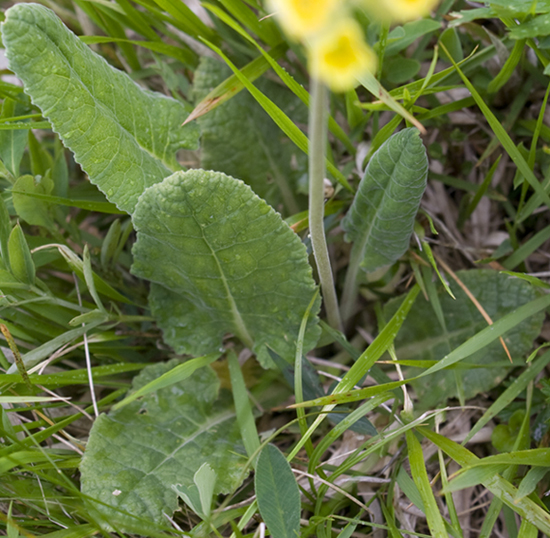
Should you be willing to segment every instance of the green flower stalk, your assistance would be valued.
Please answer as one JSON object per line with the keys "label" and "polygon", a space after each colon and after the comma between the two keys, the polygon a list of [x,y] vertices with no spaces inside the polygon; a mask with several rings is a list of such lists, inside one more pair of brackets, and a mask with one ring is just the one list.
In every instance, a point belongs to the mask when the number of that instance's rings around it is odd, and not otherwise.
{"label": "green flower stalk", "polygon": [[329,324],[334,328],[342,329],[342,327],[332,271],[324,230],[324,189],[325,167],[325,151],[326,145],[328,92],[326,86],[314,77],[311,82],[309,118],[309,228],[313,251],[317,266],[325,308]]}

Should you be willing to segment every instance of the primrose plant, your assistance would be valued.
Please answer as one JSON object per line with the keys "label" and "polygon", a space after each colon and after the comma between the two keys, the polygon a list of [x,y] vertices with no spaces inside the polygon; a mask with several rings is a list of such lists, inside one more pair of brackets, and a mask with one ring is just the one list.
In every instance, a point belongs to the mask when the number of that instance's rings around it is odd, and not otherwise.
{"label": "primrose plant", "polygon": [[[268,203],[256,195],[248,184],[220,171],[184,170],[175,158],[178,149],[197,150],[202,137],[196,121],[185,122],[190,115],[186,104],[142,88],[87,47],[48,9],[38,4],[18,4],[8,10],[1,31],[10,67],[23,82],[24,90],[98,189],[121,210],[130,215],[137,237],[133,250],[132,273],[150,282],[149,309],[163,333],[164,339],[177,353],[195,357],[180,365],[178,360],[146,369],[134,379],[134,396],[96,419],[81,467],[82,488],[105,525],[123,529],[140,529],[147,522],[162,523],[177,507],[178,491],[185,500],[195,498],[196,472],[208,462],[208,496],[235,491],[246,474],[246,455],[252,460],[257,446],[242,443],[232,407],[218,395],[219,381],[208,365],[224,353],[224,340],[229,333],[250,349],[264,368],[273,368],[279,360],[288,365],[316,346],[321,333],[319,317],[322,296],[329,325],[339,330],[354,311],[359,274],[393,264],[407,249],[427,176],[427,157],[417,128],[406,128],[389,139],[372,156],[342,223],[346,238],[352,245],[340,310],[324,230],[324,189],[327,135],[328,88],[337,92],[352,91],[358,80],[375,81],[376,55],[363,39],[363,31],[353,16],[354,10],[365,9],[383,25],[424,15],[435,3],[426,1],[368,2],[273,0],[268,4],[291,39],[305,45],[312,75],[309,102],[309,232],[322,293],[318,293],[305,244]],[[149,394],[143,387],[184,366],[177,385]],[[205,148],[208,137],[207,114],[201,121]],[[348,191],[354,192],[343,175],[333,174]],[[203,511],[208,514],[208,503],[201,498]]]}

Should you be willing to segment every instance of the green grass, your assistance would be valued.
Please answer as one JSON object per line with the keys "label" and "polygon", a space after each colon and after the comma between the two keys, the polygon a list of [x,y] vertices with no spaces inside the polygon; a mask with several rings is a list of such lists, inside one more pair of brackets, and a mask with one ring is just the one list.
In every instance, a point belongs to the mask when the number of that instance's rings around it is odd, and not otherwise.
{"label": "green grass", "polygon": [[[150,282],[132,273],[136,237],[143,237],[144,214],[134,220],[91,183],[35,104],[0,70],[0,324],[0,533],[11,537],[85,538],[92,535],[195,536],[259,536],[264,520],[276,538],[298,532],[302,537],[503,536],[518,538],[550,535],[550,395],[548,337],[549,157],[547,116],[549,48],[545,34],[529,21],[544,24],[550,12],[544,3],[498,2],[482,13],[461,0],[442,2],[431,22],[415,22],[395,31],[356,13],[381,61],[377,76],[364,76],[355,90],[330,97],[326,167],[333,187],[326,195],[324,223],[337,294],[341,302],[351,250],[340,224],[351,206],[366,166],[396,131],[420,124],[430,166],[428,182],[408,250],[391,265],[368,274],[360,270],[344,335],[321,320],[317,347],[308,349],[318,296],[304,310],[290,359],[270,348],[259,362],[237,336],[225,333],[221,349],[205,354],[177,353],[162,330],[162,314],[149,307]],[[311,91],[303,48],[287,38],[257,0],[202,1],[201,17],[179,0],[44,1],[86,44],[145,88],[174,97],[202,131],[201,143],[212,167],[265,188],[266,199],[286,220],[309,250],[306,155],[310,150],[305,121]],[[153,498],[177,498],[177,511],[166,500],[162,521],[153,522],[145,508],[126,514],[84,494],[81,487],[91,474],[103,475],[101,458],[80,467],[88,445],[110,462],[128,449],[139,472],[143,460],[163,451],[170,429],[166,417],[151,420],[139,438],[139,419],[157,405],[176,422],[187,418],[168,396],[173,393],[184,408],[183,386],[201,414],[196,426],[212,435],[206,450],[231,457],[231,468],[201,466],[210,454],[182,456],[187,475],[151,487]],[[199,377],[211,366],[220,385],[218,414],[234,417],[232,433],[219,439],[209,422],[208,393],[217,384]],[[284,454],[300,489],[300,507],[294,505],[289,522],[282,515],[285,487],[297,498]],[[202,150],[178,151],[176,167],[201,168]],[[286,174],[295,213],[282,203],[275,174]],[[488,324],[449,272],[462,279],[492,320]],[[223,143],[242,151],[236,164],[223,150]],[[215,56],[219,71],[204,68],[204,54]],[[261,142],[275,127],[279,137],[267,149]],[[108,414],[117,427],[97,435]],[[136,418],[138,437],[122,437]],[[242,149],[240,129],[255,133]],[[154,377],[174,357],[180,364]],[[216,488],[231,473],[231,487]],[[269,170],[253,168],[260,157]]]}

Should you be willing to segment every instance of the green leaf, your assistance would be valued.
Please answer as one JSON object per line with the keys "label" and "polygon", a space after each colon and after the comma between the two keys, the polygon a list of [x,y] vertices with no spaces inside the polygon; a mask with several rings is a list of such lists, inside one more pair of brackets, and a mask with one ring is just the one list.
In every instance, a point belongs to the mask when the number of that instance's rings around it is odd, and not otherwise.
{"label": "green leaf", "polygon": [[424,454],[420,443],[416,437],[413,431],[409,430],[406,433],[407,446],[412,477],[417,487],[421,497],[428,525],[431,532],[431,536],[435,538],[447,538],[448,534],[434,495],[427,472],[424,459]]}
{"label": "green leaf", "polygon": [[134,391],[123,400],[114,405],[111,409],[117,410],[139,398],[156,391],[173,385],[186,379],[190,376],[198,369],[205,367],[219,358],[219,353],[218,353],[188,360],[183,363],[176,366],[159,377],[150,382],[139,389]]}
{"label": "green leaf", "polygon": [[[517,496],[518,490],[509,482],[498,474],[492,473],[488,478],[483,481],[483,485],[492,493],[515,512],[530,522],[547,535],[550,533],[550,514],[543,508],[527,497],[520,498]],[[442,436],[423,427],[416,428],[423,435],[434,443],[461,466],[472,465],[479,461],[479,458],[462,446]]]}
{"label": "green leaf", "polygon": [[[19,176],[19,167],[28,139],[28,132],[25,130],[0,130],[0,159],[15,179]],[[1,116],[3,120],[23,114],[27,113],[27,107],[24,106],[12,99],[6,98],[3,103]],[[6,126],[10,126],[7,122]]]}
{"label": "green leaf", "polygon": [[[89,501],[104,518],[106,527],[136,531],[166,522],[164,513],[170,516],[177,507],[177,493],[171,486],[191,487],[194,483],[195,472],[206,462],[218,476],[213,493],[228,493],[238,487],[246,460],[235,423],[235,415],[227,399],[217,400],[219,382],[214,372],[206,366],[184,380],[150,394],[106,415],[102,415],[95,421],[80,469],[82,474],[82,492],[98,502]],[[133,388],[137,390],[155,380],[176,366],[179,361],[175,359],[169,362],[148,367],[134,379]]]}
{"label": "green leaf", "polygon": [[48,173],[47,175],[34,177],[30,175],[25,175],[18,178],[14,186],[15,192],[12,193],[14,207],[18,215],[29,224],[33,225],[42,226],[49,229],[55,229],[55,224],[50,212],[50,204],[38,198],[33,197],[32,194],[37,194],[48,195],[52,192],[54,185]]}
{"label": "green leaf", "polygon": [[9,267],[9,263],[8,242],[10,234],[12,229],[11,222],[4,198],[0,197],[0,256],[2,260],[4,267]]}
{"label": "green leaf", "polygon": [[275,445],[267,445],[260,454],[255,475],[255,488],[259,510],[262,517],[273,538],[295,538],[300,535],[300,521],[301,505],[299,488],[291,468],[285,457]]}
{"label": "green leaf", "polygon": [[342,226],[346,233],[346,240],[353,242],[352,259],[356,257],[362,269],[368,272],[395,262],[407,249],[414,225],[414,221],[426,183],[428,164],[426,153],[417,129],[408,127],[393,136],[379,148],[370,160],[350,210],[342,222]]}
{"label": "green leaf", "polygon": [[[206,40],[202,41],[223,58],[226,63],[244,86],[272,119],[298,148],[307,154],[309,150],[309,145],[307,137],[301,130],[272,100],[267,97],[251,83],[249,79],[236,67],[222,50]],[[345,188],[351,192],[353,191],[346,178],[340,170],[327,157],[326,162],[327,171]],[[377,80],[373,77],[374,81],[379,84]],[[386,97],[382,95],[383,100]],[[408,114],[406,110],[404,114]],[[415,121],[413,117],[411,121]]]}
{"label": "green leaf", "polygon": [[[440,285],[437,291],[445,322],[446,332],[441,326],[431,305],[423,298],[419,298],[414,304],[395,341],[396,354],[400,359],[431,360],[439,361],[488,325],[473,303],[453,280],[449,285],[457,300],[452,299]],[[457,276],[476,298],[494,322],[534,299],[537,294],[529,283],[489,270],[457,271]],[[457,395],[455,376],[460,376],[466,398],[470,398],[501,383],[508,373],[508,367],[489,367],[450,371],[441,370],[412,383],[423,407],[428,408]],[[504,340],[512,356],[522,365],[520,358],[530,349],[541,328],[543,313],[537,313],[504,334]],[[469,355],[469,363],[480,366],[501,361],[505,365],[508,359],[499,339]],[[397,305],[390,301],[385,309],[386,320],[392,315]],[[409,371],[409,375],[416,375],[421,371],[415,368]]]}
{"label": "green leaf", "polygon": [[122,210],[132,212],[139,196],[145,189],[180,168],[175,158],[175,152],[182,147],[196,149],[199,132],[194,124],[181,127],[188,114],[182,104],[165,96],[141,89],[125,74],[109,66],[104,59],[94,53],[63,25],[52,11],[36,4],[17,4],[6,12],[6,20],[2,25],[2,35],[10,67],[23,82],[25,90],[50,122],[66,146],[74,152],[75,159],[98,187]]}
{"label": "green leaf", "polygon": [[402,26],[396,27],[388,36],[387,45],[385,51],[385,55],[388,57],[396,54],[406,48],[420,37],[438,30],[442,26],[439,21],[430,18],[426,18],[406,23]]}
{"label": "green leaf", "polygon": [[9,260],[12,273],[19,281],[31,285],[35,283],[35,266],[24,234],[19,223],[17,223],[10,233],[8,244]]}
{"label": "green leaf", "polygon": [[[270,347],[289,362],[293,360],[301,320],[315,291],[315,287],[305,247],[275,211],[255,195],[247,185],[222,173],[194,170],[183,173],[178,172],[146,191],[139,200],[134,217],[137,240],[133,250],[134,258],[133,273],[154,282],[150,296],[151,309],[164,333],[165,340],[179,353],[202,355],[219,350],[225,333],[232,332],[255,352],[264,367],[272,364],[265,347]],[[320,330],[317,326],[318,298],[311,314],[304,352],[315,346]]]}
{"label": "green leaf", "polygon": [[[299,212],[301,207],[294,195],[299,177],[307,171],[306,156],[295,147],[248,92],[242,92],[197,120],[202,132],[201,145],[201,168],[220,171],[243,180],[262,198],[279,210],[282,201],[288,215]],[[195,74],[194,83],[194,92],[198,101],[204,99],[210,91],[229,77],[231,70],[213,58],[203,57]],[[307,124],[307,108],[290,92],[273,82],[261,79],[257,84],[258,88],[297,123]]]}
{"label": "green leaf", "polygon": [[[416,76],[422,65],[417,60],[409,58],[405,58],[401,56],[397,56],[384,63],[384,71],[386,79],[393,84],[402,84]],[[357,96],[355,101],[358,101]]]}
{"label": "green leaf", "polygon": [[[458,63],[464,59],[464,55],[459,35],[455,28],[447,28],[441,35],[439,39],[441,43],[445,45],[446,50],[450,53],[454,61]],[[443,57],[447,59],[446,53],[443,53]]]}

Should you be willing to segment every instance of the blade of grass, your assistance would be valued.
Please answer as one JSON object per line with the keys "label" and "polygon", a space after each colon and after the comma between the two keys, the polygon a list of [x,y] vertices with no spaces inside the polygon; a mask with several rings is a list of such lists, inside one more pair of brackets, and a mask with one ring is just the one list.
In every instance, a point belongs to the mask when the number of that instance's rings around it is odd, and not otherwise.
{"label": "blade of grass", "polygon": [[419,375],[420,378],[432,374],[468,357],[486,346],[526,319],[550,306],[550,294],[536,299],[518,308],[496,321],[493,325],[486,327],[441,359],[438,363]]}
{"label": "blade of grass", "polygon": [[253,459],[253,465],[255,467],[257,460],[257,456],[253,457],[260,449],[260,443],[258,433],[256,427],[250,400],[238,358],[234,351],[230,350],[227,356],[233,396],[237,421],[245,449],[248,456]]}
{"label": "blade of grass", "polygon": [[[517,489],[508,481],[497,474],[492,476],[482,482],[485,487],[515,512],[535,526],[544,533],[550,534],[550,514],[530,499],[526,497],[517,501]],[[440,448],[450,457],[462,466],[475,464],[479,459],[472,453],[460,445],[424,427],[420,427],[416,430]]]}
{"label": "blade of grass", "polygon": [[323,455],[338,438],[356,422],[368,413],[373,410],[386,401],[393,398],[393,393],[385,392],[373,397],[368,401],[350,413],[342,420],[338,424],[334,425],[331,429],[320,441],[312,452],[309,461],[308,469],[310,473],[313,473],[317,467]]}
{"label": "blade of grass", "polygon": [[[294,376],[295,402],[300,405],[303,401],[303,386],[302,373],[303,351],[303,347],[306,329],[311,310],[320,291],[317,289],[308,306],[302,319],[297,340],[294,367]],[[302,437],[306,432],[308,427],[304,409],[301,408],[296,410],[300,430]],[[313,446],[310,440],[305,445],[308,458],[311,458],[311,454],[313,450]]]}
{"label": "blade of grass", "polygon": [[124,38],[119,38],[108,36],[80,36],[80,40],[87,45],[101,43],[126,43],[144,48],[167,56],[175,59],[190,67],[196,67],[198,57],[191,49],[181,46],[175,46],[156,41],[146,41],[132,40]]}
{"label": "blade of grass", "polygon": [[120,210],[113,204],[109,202],[99,202],[84,200],[72,199],[37,193],[33,193],[16,190],[9,191],[10,192],[29,197],[39,199],[52,204],[78,208],[103,213],[114,214],[118,214],[122,215],[127,213]]}
{"label": "blade of grass", "polygon": [[538,232],[521,246],[502,263],[503,267],[509,270],[513,270],[515,268],[540,247],[550,238],[550,226],[547,226]]}
{"label": "blade of grass", "polygon": [[154,0],[156,4],[168,13],[174,18],[173,24],[192,37],[197,39],[202,37],[214,42],[218,42],[218,37],[214,30],[205,25],[200,19],[185,3],[178,0]]}
{"label": "blade of grass", "polygon": [[[214,109],[222,104],[244,89],[246,87],[234,73],[210,92],[198,103],[186,119],[183,125],[192,121]],[[267,52],[265,50],[265,55],[254,59],[240,70],[242,75],[251,82],[258,78],[269,69],[271,64],[267,59],[267,55],[274,61],[282,57],[288,49],[288,45],[283,42],[278,45]]]}
{"label": "blade of grass", "polygon": [[510,404],[525,390],[527,386],[550,362],[550,351],[548,351],[537,360],[529,364],[528,368],[517,377],[514,381],[497,399],[484,413],[471,430],[466,437],[463,443],[464,445],[493,418]]}
{"label": "blade of grass", "polygon": [[[247,6],[240,0],[219,0],[222,5],[243,25],[248,28],[266,43],[271,46],[275,46],[281,40],[281,36],[272,18],[267,17],[259,20],[257,15]],[[203,1],[202,6],[207,8],[207,4]]]}
{"label": "blade of grass", "polygon": [[[280,108],[276,105],[250,82],[222,51],[212,43],[202,38],[202,41],[221,57],[222,57],[227,64],[241,82],[271,118],[281,129],[296,145],[301,150],[307,155],[308,153],[308,139],[304,134]],[[353,190],[341,172],[326,158],[326,165],[327,169],[341,185],[349,191],[353,193]]]}
{"label": "blade of grass", "polygon": [[382,101],[402,118],[407,120],[413,125],[418,128],[421,133],[425,134],[426,131],[422,124],[407,110],[400,104],[392,96],[380,83],[372,73],[366,72],[357,79],[369,92]]}
{"label": "blade of grass", "polygon": [[[450,58],[459,75],[475,100],[477,105],[489,124],[494,133],[512,160],[524,176],[531,186],[550,209],[550,198],[543,188],[531,169],[506,131],[499,122],[475,88],[464,74],[460,68],[452,58]],[[446,51],[449,57],[451,55]],[[443,44],[440,45],[445,48]]]}
{"label": "blade of grass", "polygon": [[[351,390],[370,369],[374,364],[392,344],[420,290],[419,286],[415,285],[409,292],[395,314],[375,339],[358,359],[334,389],[332,394],[337,394]],[[335,406],[334,403],[323,407],[320,414],[299,441],[289,455],[289,460],[294,458],[324,419],[327,413],[333,410]]]}
{"label": "blade of grass", "polygon": [[445,523],[441,515],[434,496],[425,465],[423,451],[420,443],[411,429],[406,432],[406,440],[412,477],[418,489],[423,502],[427,522],[433,537],[438,538],[448,538],[448,534],[446,530]]}
{"label": "blade of grass", "polygon": [[127,405],[131,402],[152,392],[168,387],[185,379],[192,375],[195,371],[212,363],[219,358],[220,353],[213,353],[211,354],[189,360],[175,367],[154,380],[141,387],[119,402],[112,406],[113,411],[119,409]]}
{"label": "blade of grass", "polygon": [[[256,47],[286,86],[309,108],[310,94],[284,69],[248,34],[233,20],[215,6],[214,5],[205,3],[204,6],[216,15],[249,42]],[[328,116],[328,125],[330,130],[346,147],[353,156],[356,152],[355,147],[343,130],[330,114]]]}

